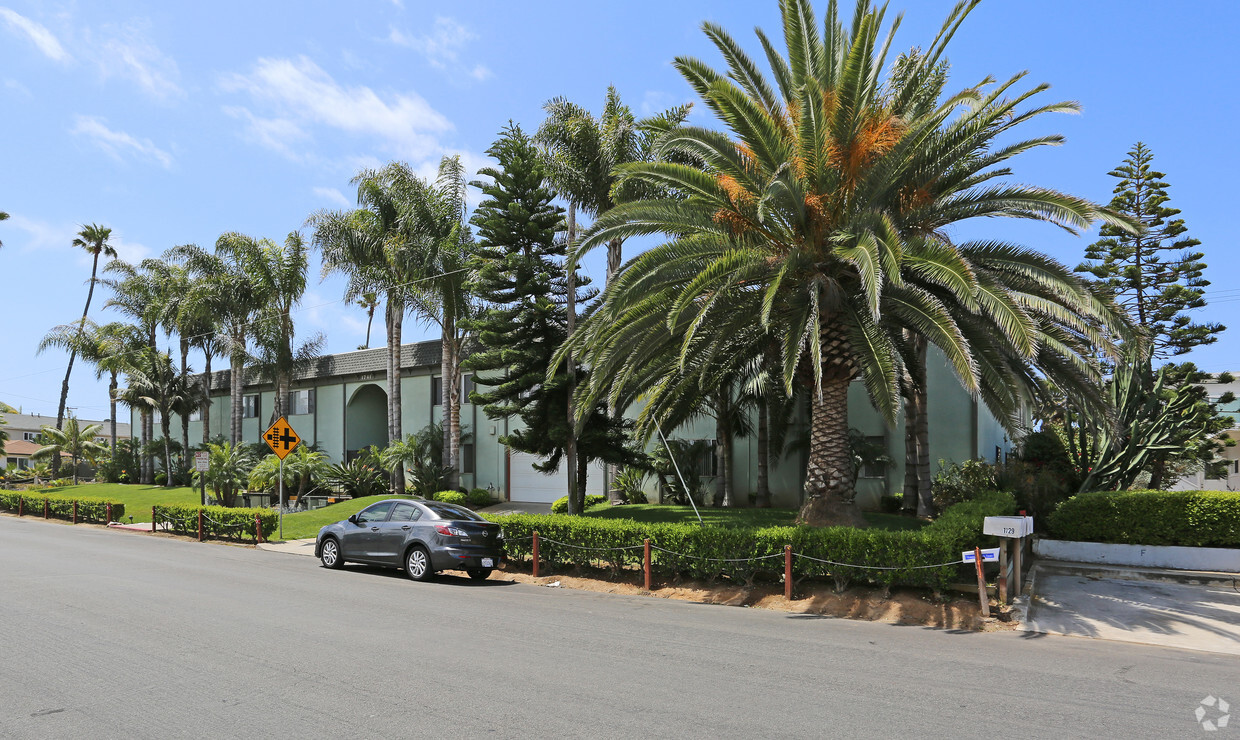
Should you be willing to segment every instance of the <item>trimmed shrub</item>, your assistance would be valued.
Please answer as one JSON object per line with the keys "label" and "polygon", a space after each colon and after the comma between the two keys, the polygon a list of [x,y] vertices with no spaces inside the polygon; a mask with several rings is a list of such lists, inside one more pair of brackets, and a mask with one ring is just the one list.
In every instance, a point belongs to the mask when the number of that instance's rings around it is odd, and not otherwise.
{"label": "trimmed shrub", "polygon": [[467,501],[470,506],[479,507],[485,507],[492,504],[492,496],[488,490],[480,488],[473,488],[467,495]]}
{"label": "trimmed shrub", "polygon": [[156,522],[168,522],[170,531],[197,537],[198,529],[198,511],[203,511],[203,532],[206,537],[222,538],[255,539],[255,516],[259,519],[264,541],[269,539],[278,527],[278,515],[275,510],[264,508],[239,508],[216,506],[180,505],[156,505],[153,512]]}
{"label": "trimmed shrub", "polygon": [[1080,494],[1060,504],[1049,518],[1050,535],[1058,539],[1107,543],[1164,546],[1240,547],[1240,492],[1204,491],[1130,491],[1126,492],[1096,492]]}
{"label": "trimmed shrub", "polygon": [[932,478],[932,498],[936,510],[941,512],[958,503],[972,500],[979,494],[998,489],[995,467],[984,460],[967,460],[961,464],[939,459],[940,470]]}
{"label": "trimmed shrub", "polygon": [[[568,497],[567,495],[558,499],[552,503],[552,512],[555,514],[568,514]],[[601,495],[586,495],[584,505],[587,510],[597,505],[603,504],[608,502],[608,497]]]}
{"label": "trimmed shrub", "polygon": [[125,512],[125,503],[116,500],[97,497],[76,498],[67,496],[27,491],[0,491],[0,509],[17,512],[19,508],[19,498],[24,500],[22,507],[27,515],[42,515],[46,499],[50,516],[57,518],[71,520],[73,515],[73,501],[78,501],[78,520],[85,522],[106,522],[107,514],[107,506],[111,503],[111,513],[114,521],[122,518]]}
{"label": "trimmed shrub", "polygon": [[467,503],[467,495],[458,491],[450,490],[445,490],[434,493],[433,500],[451,504],[463,505]]}
{"label": "trimmed shrub", "polygon": [[705,527],[695,524],[651,524],[622,519],[598,519],[557,515],[512,514],[492,518],[503,526],[508,556],[523,559],[531,557],[533,531],[540,534],[540,556],[554,567],[605,564],[616,570],[642,565],[642,539],[649,538],[653,544],[652,568],[664,576],[713,580],[724,577],[749,583],[760,577],[776,579],[783,573],[783,546],[790,544],[798,555],[793,562],[794,579],[830,577],[841,590],[854,580],[882,586],[905,585],[941,588],[958,579],[960,553],[975,546],[993,546],[994,538],[981,535],[983,517],[1012,514],[1016,504],[1009,493],[986,492],[945,512],[937,521],[917,531],[899,531],[840,527],[820,528],[801,526],[765,527]]}
{"label": "trimmed shrub", "polygon": [[896,493],[892,494],[885,494],[880,497],[880,510],[884,513],[896,514],[900,512],[902,508],[903,497],[902,493]]}

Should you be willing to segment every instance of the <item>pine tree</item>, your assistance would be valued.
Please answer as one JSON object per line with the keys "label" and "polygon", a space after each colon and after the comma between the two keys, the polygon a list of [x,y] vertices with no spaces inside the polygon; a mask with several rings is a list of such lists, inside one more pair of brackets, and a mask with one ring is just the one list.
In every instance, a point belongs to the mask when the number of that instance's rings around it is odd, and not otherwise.
{"label": "pine tree", "polygon": [[[525,428],[513,431],[499,440],[513,449],[547,458],[538,468],[548,473],[559,468],[568,434],[567,378],[563,368],[548,379],[552,357],[567,337],[567,279],[563,266],[567,246],[554,236],[562,227],[563,209],[553,204],[556,194],[546,185],[544,164],[532,140],[518,126],[510,124],[487,152],[499,165],[479,171],[493,182],[473,182],[485,195],[470,222],[478,229],[479,246],[472,291],[488,303],[485,312],[469,325],[479,342],[463,365],[474,371],[475,388],[471,401],[481,405],[489,418],[519,417]],[[604,404],[597,405],[577,439],[579,491],[583,489],[587,461],[599,458],[611,463],[632,464],[639,460],[627,447],[627,422],[609,420]],[[582,305],[594,296],[594,291],[578,290],[576,301]],[[577,276],[578,286],[588,282]],[[579,378],[585,369],[577,368]]]}
{"label": "pine tree", "polygon": [[1202,242],[1186,235],[1187,228],[1179,210],[1169,207],[1165,174],[1152,169],[1153,154],[1139,141],[1120,166],[1108,174],[1119,179],[1109,208],[1134,220],[1141,226],[1134,235],[1111,225],[1102,225],[1100,239],[1086,248],[1085,261],[1076,270],[1093,274],[1129,312],[1150,343],[1152,357],[1156,360],[1187,353],[1195,347],[1214,343],[1225,327],[1216,323],[1194,324],[1187,312],[1205,306],[1204,289],[1211,284],[1202,276],[1206,267],[1203,253],[1194,249]]}

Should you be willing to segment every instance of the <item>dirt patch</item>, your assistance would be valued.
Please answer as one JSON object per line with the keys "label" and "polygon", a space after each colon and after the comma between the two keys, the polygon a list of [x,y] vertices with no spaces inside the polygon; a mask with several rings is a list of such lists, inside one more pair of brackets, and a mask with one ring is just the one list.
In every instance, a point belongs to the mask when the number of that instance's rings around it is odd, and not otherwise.
{"label": "dirt patch", "polygon": [[[638,583],[642,577],[639,572],[626,572],[615,578],[606,570],[582,570],[572,575],[557,575],[533,577],[529,565],[507,563],[491,577],[523,583],[598,592],[681,600],[701,603],[756,608],[896,624],[928,626],[938,628],[988,631],[1013,629],[1015,625],[997,618],[983,619],[977,598],[952,593],[937,600],[931,592],[914,589],[894,589],[886,597],[880,589],[853,587],[836,594],[832,585],[812,582],[797,584],[791,602],[785,600],[783,584],[757,584],[752,586],[723,582],[713,584],[694,581],[675,583],[653,583],[651,592],[646,592]],[[991,601],[992,616],[1000,612],[998,605]]]}

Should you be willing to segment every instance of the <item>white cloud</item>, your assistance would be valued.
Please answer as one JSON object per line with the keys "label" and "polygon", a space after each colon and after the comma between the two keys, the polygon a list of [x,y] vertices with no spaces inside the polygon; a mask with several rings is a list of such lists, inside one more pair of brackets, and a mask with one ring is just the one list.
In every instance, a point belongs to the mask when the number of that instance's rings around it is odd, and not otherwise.
{"label": "white cloud", "polygon": [[69,62],[72,58],[56,38],[46,27],[7,8],[0,7],[0,17],[11,30],[24,34],[28,37],[45,56],[59,62]]}
{"label": "white cloud", "polygon": [[224,111],[249,123],[249,135],[263,145],[295,158],[288,142],[310,137],[305,124],[316,124],[355,135],[378,137],[399,155],[418,160],[424,159],[440,148],[436,135],[453,129],[452,123],[414,92],[380,94],[367,86],[343,86],[306,56],[295,59],[259,59],[250,74],[230,74],[219,83],[224,92],[248,92],[257,107],[270,112],[258,116],[245,107],[227,107]]}
{"label": "white cloud", "polygon": [[128,156],[135,156],[140,159],[156,162],[167,169],[172,166],[172,155],[158,147],[150,139],[139,139],[125,132],[109,129],[102,118],[94,116],[86,116],[78,115],[71,133],[84,137],[106,153],[119,161],[123,161]]}
{"label": "white cloud", "polygon": [[478,39],[477,35],[453,19],[441,16],[437,17],[429,34],[415,36],[404,32],[394,27],[390,29],[388,40],[395,44],[416,50],[422,54],[430,65],[438,69],[452,71],[463,71],[469,76],[480,81],[493,76],[489,68],[477,63],[470,69],[466,69],[469,63],[460,61],[461,53],[468,42]]}
{"label": "white cloud", "polygon": [[[28,218],[15,213],[7,223],[26,233],[26,238],[20,242],[19,248],[22,252],[72,250],[79,265],[89,266],[93,259],[89,254],[82,250],[73,249],[71,244],[84,225],[71,223],[53,224]],[[108,244],[117,250],[119,258],[132,263],[136,263],[152,255],[154,251],[142,244],[125,240],[120,234],[114,231]],[[14,238],[13,245],[18,246],[20,241]]]}
{"label": "white cloud", "polygon": [[325,200],[345,208],[349,207],[353,204],[337,188],[321,187],[314,187],[312,190],[313,194],[321,199]]}
{"label": "white cloud", "polygon": [[151,96],[163,99],[184,94],[176,81],[179,77],[179,69],[175,61],[160,50],[147,36],[146,30],[149,24],[146,20],[133,20],[123,26],[108,25],[103,28],[105,36],[91,46],[95,61],[101,73],[105,78],[113,76],[130,79]]}

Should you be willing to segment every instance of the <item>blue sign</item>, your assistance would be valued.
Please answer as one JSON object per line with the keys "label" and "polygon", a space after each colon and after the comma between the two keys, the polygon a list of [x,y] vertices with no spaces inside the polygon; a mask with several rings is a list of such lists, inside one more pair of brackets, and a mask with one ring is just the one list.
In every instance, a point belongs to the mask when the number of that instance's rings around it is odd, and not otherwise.
{"label": "blue sign", "polygon": [[[983,562],[999,562],[999,548],[981,549]],[[969,550],[962,553],[963,563],[974,563],[976,559],[974,550]]]}

